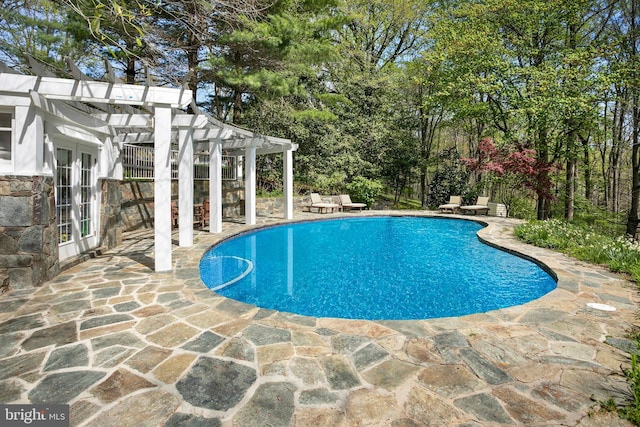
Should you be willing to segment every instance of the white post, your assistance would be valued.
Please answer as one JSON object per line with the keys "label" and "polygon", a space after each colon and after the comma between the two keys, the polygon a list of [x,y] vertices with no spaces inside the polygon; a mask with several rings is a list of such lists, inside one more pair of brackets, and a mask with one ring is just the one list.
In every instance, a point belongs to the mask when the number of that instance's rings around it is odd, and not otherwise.
{"label": "white post", "polygon": [[218,233],[222,232],[222,146],[220,137],[213,140],[209,140],[210,161],[209,168],[209,176],[210,220],[210,232],[214,233]]}
{"label": "white post", "polygon": [[194,158],[193,149],[193,132],[192,128],[181,128],[179,131],[179,146],[178,161],[179,193],[178,202],[179,218],[178,222],[179,228],[179,246],[189,247],[193,245],[193,218],[194,214],[193,199],[194,176],[193,175],[193,162]]}
{"label": "white post", "polygon": [[154,122],[154,237],[155,271],[168,271],[172,270],[171,235],[171,161],[170,157],[171,143],[171,109],[167,107],[155,107]]}
{"label": "white post", "polygon": [[245,149],[245,207],[245,223],[248,225],[256,225],[256,149],[254,146],[250,146]]}
{"label": "white post", "polygon": [[283,184],[284,208],[284,219],[293,219],[293,161],[292,150],[289,149],[283,152],[283,174],[284,180]]}

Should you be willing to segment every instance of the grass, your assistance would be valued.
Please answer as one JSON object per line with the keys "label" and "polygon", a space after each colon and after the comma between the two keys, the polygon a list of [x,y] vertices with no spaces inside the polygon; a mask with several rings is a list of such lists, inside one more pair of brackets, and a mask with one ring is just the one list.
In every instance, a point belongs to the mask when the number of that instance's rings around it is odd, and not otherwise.
{"label": "grass", "polygon": [[392,194],[383,194],[378,196],[378,199],[387,201],[391,204],[393,209],[404,210],[421,210],[422,206],[420,200],[413,199],[405,197],[400,198],[397,205],[393,205],[394,197]]}
{"label": "grass", "polygon": [[631,366],[627,369],[623,369],[623,372],[627,379],[627,382],[629,386],[630,398],[630,404],[626,407],[620,409],[619,411],[620,415],[634,423],[636,425],[640,425],[640,361],[637,354],[631,354]]}

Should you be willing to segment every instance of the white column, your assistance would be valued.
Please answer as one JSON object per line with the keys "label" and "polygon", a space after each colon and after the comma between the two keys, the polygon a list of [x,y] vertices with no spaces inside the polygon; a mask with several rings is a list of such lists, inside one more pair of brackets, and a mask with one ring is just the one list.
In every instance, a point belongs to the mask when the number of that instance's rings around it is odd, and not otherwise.
{"label": "white column", "polygon": [[172,270],[171,237],[171,163],[170,159],[171,141],[171,109],[167,107],[155,107],[154,122],[154,235],[155,271],[168,271]]}
{"label": "white column", "polygon": [[178,159],[179,195],[178,200],[179,218],[178,222],[179,228],[179,246],[189,247],[193,245],[193,218],[194,214],[193,201],[193,186],[194,188],[193,163],[194,158],[193,151],[193,130],[190,128],[181,128],[179,131],[179,150]]}
{"label": "white column", "polygon": [[209,140],[210,161],[209,166],[209,187],[210,209],[210,232],[214,233],[218,233],[222,232],[222,145],[220,137],[213,140]]}
{"label": "white column", "polygon": [[245,223],[249,225],[256,225],[256,148],[252,146],[245,148],[245,177]]}
{"label": "white column", "polygon": [[293,219],[293,161],[292,150],[289,149],[283,152],[283,176],[284,180],[283,184],[284,208],[284,219]]}

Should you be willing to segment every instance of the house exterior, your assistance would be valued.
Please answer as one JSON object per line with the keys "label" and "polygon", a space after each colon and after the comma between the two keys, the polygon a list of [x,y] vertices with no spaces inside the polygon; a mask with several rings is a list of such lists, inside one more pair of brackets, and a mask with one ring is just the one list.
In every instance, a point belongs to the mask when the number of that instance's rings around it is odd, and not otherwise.
{"label": "house exterior", "polygon": [[70,64],[73,79],[58,78],[35,66],[36,75],[18,74],[0,63],[0,287],[16,289],[38,285],[59,275],[61,263],[101,247],[115,247],[123,242],[120,216],[121,183],[123,179],[123,145],[139,144],[153,147],[153,199],[155,270],[162,271],[172,270],[171,249],[172,218],[171,213],[171,147],[178,147],[179,227],[179,244],[184,247],[193,245],[193,212],[194,156],[205,153],[209,159],[210,232],[222,231],[222,153],[243,157],[245,184],[245,222],[254,225],[256,220],[255,156],[270,153],[284,153],[284,170],[285,218],[293,218],[293,187],[292,154],[298,147],[289,140],[265,136],[223,123],[200,111],[192,103],[192,92],[186,89],[123,84],[115,79],[106,82],[91,80]]}

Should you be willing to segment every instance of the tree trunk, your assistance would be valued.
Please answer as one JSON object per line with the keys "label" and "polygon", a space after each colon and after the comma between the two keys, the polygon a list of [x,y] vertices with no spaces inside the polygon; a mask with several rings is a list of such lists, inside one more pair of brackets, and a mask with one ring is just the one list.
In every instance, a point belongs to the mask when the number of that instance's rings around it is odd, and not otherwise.
{"label": "tree trunk", "polygon": [[633,108],[633,130],[632,153],[632,185],[631,204],[628,217],[626,231],[627,235],[631,236],[637,240],[639,236],[640,214],[639,210],[640,202],[640,131],[640,109],[637,104],[639,100],[635,95],[635,104]]}
{"label": "tree trunk", "polygon": [[591,200],[593,196],[592,174],[591,161],[591,155],[589,147],[589,138],[582,138],[583,158],[584,180],[584,195],[587,200]]}
{"label": "tree trunk", "polygon": [[189,46],[195,46],[194,48],[188,48],[187,53],[188,69],[194,73],[188,83],[189,88],[192,92],[192,98],[195,105],[197,98],[197,93],[199,80],[198,71],[198,46],[195,45],[196,38],[192,36],[190,41]]}
{"label": "tree trunk", "polygon": [[233,112],[232,121],[234,124],[238,124],[242,115],[242,91],[235,89],[237,90],[234,90]]}
{"label": "tree trunk", "polygon": [[575,189],[576,166],[577,162],[574,156],[570,154],[571,158],[567,159],[566,166],[565,198],[565,210],[564,214],[567,221],[573,221],[574,215]]}
{"label": "tree trunk", "polygon": [[620,90],[618,93],[618,100],[615,107],[614,116],[613,143],[610,154],[607,178],[608,178],[608,206],[612,212],[620,212],[619,196],[621,163],[622,159],[622,147],[624,146],[625,120],[627,112],[627,94]]}
{"label": "tree trunk", "polygon": [[[639,236],[638,226],[640,225],[639,209],[640,201],[640,93],[640,89],[637,85],[637,67],[634,67],[629,75],[632,105],[632,185],[631,204],[628,217],[626,230],[627,234],[635,239]],[[638,43],[640,40],[637,21],[638,17],[637,0],[631,0],[630,25],[629,29],[631,53],[630,58],[631,64],[638,64]]]}
{"label": "tree trunk", "polygon": [[126,83],[129,84],[135,84],[136,82],[136,63],[135,59],[131,58],[128,58],[127,61],[125,73]]}
{"label": "tree trunk", "polygon": [[551,199],[539,195],[537,202],[537,220],[547,220],[551,218]]}

